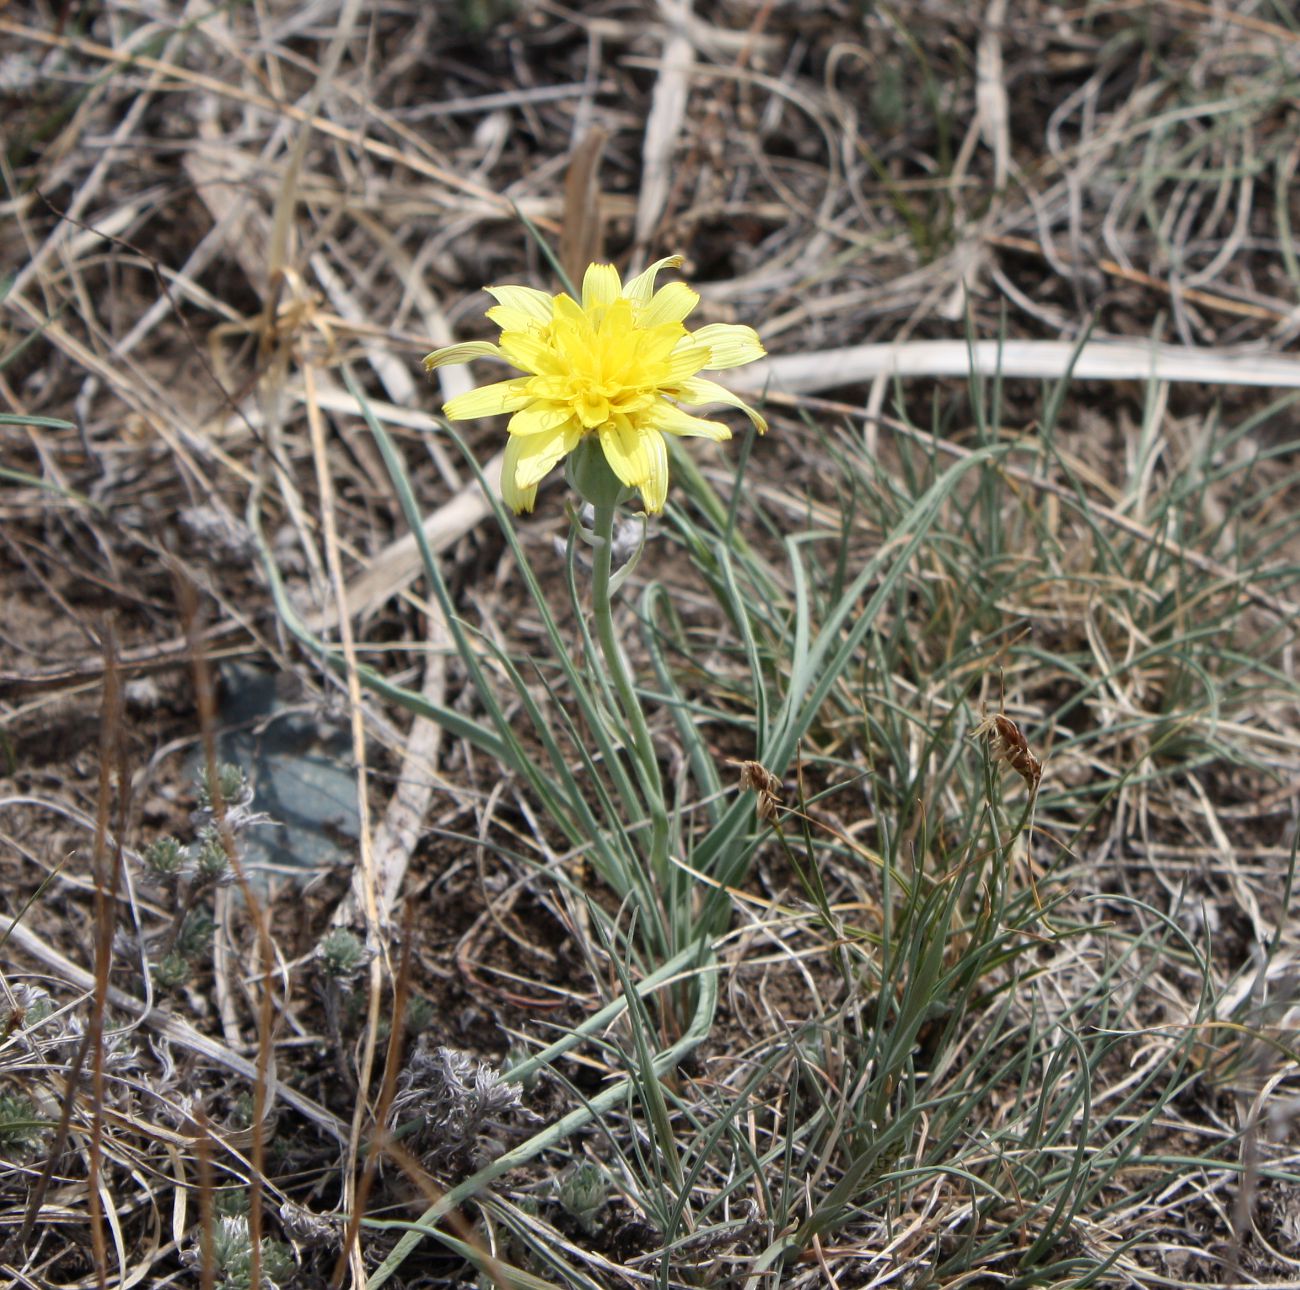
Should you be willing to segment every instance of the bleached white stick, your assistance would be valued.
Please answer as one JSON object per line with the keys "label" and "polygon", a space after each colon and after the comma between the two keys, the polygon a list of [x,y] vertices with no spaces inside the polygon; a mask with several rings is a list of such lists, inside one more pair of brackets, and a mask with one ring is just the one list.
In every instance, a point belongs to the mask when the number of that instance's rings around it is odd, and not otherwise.
{"label": "bleached white stick", "polygon": [[793,393],[810,392],[872,380],[882,375],[905,377],[964,377],[973,369],[987,376],[1055,380],[1069,373],[1079,380],[1151,380],[1213,384],[1300,388],[1300,361],[1280,355],[1113,340],[1089,340],[1078,352],[1072,343],[1049,341],[976,341],[939,340],[855,346],[803,354],[780,355],[722,375],[727,385],[738,392],[758,393],[767,388]]}

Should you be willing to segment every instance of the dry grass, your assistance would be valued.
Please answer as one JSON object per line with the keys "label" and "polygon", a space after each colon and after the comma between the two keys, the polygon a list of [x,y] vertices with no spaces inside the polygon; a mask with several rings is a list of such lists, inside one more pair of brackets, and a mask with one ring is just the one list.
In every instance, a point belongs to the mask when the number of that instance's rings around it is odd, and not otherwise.
{"label": "dry grass", "polygon": [[[997,443],[1007,454],[969,472],[827,699],[800,752],[807,837],[793,815],[736,882],[701,872],[700,893],[730,891],[729,925],[716,939],[719,1007],[702,1047],[664,1079],[657,1120],[636,1044],[671,1045],[672,1006],[593,1029],[522,1101],[551,1125],[629,1072],[639,1093],[495,1182],[401,1265],[406,1284],[841,1286],[1300,1285],[1300,1173],[1294,1147],[1300,940],[1288,912],[1300,767],[1295,656],[1300,535],[1292,395],[1300,383],[1300,265],[1293,244],[1300,25],[1277,0],[1053,4],[1042,0],[566,5],[493,1],[209,5],[19,3],[0,9],[4,219],[0,228],[0,830],[9,932],[0,955],[0,1264],[14,1286],[365,1283],[409,1222],[531,1129],[506,1090],[463,1139],[371,1144],[444,1043],[498,1067],[578,1031],[620,992],[620,958],[599,935],[608,895],[527,794],[456,729],[363,688],[364,665],[468,720],[476,701],[348,378],[402,449],[458,612],[563,712],[539,620],[480,489],[431,413],[471,379],[452,367],[427,389],[417,359],[436,345],[484,334],[482,284],[554,280],[521,215],[573,265],[685,252],[706,320],[754,324],[774,356],[764,375],[773,433],[743,456],[705,453],[651,560],[682,620],[637,661],[681,688],[719,766],[751,757],[758,710],[741,625],[719,613],[704,502],[710,484],[735,521],[754,640],[774,690],[791,674],[793,604],[806,594],[821,622],[941,467]],[[238,661],[254,661],[354,772],[360,838],[307,874],[244,870],[234,800],[195,817],[194,765],[214,765]],[[895,1057],[881,1038],[893,985],[871,980],[891,925],[883,872],[961,869],[980,831],[1007,856],[1007,962],[978,970],[962,1016],[937,1008]],[[558,488],[519,529],[527,559],[564,602]],[[165,873],[150,846],[209,824],[234,874]],[[1043,763],[1031,830],[1023,794],[970,739],[981,703],[1023,765]],[[307,629],[338,644],[337,673],[298,647],[267,588],[255,520]],[[972,881],[943,949],[946,968],[967,962],[989,890]],[[249,1269],[211,1253],[246,1223],[266,1240]],[[668,775],[687,779],[682,737],[665,710],[655,720]],[[873,1156],[874,1097],[905,1130]],[[491,477],[499,444],[491,427],[469,442]],[[703,790],[682,800],[692,821],[711,809]]]}

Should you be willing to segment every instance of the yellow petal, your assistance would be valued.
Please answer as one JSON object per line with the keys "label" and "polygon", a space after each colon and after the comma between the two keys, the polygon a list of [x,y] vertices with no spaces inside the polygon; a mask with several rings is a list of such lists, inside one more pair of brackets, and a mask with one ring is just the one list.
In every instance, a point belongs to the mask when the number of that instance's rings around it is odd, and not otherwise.
{"label": "yellow petal", "polygon": [[570,378],[562,373],[553,375],[537,376],[528,381],[528,391],[533,398],[543,401],[559,401],[565,399],[570,392],[571,382]]}
{"label": "yellow petal", "polygon": [[650,473],[640,487],[640,491],[644,507],[647,513],[654,514],[661,512],[665,503],[668,484],[668,461],[665,441],[662,434],[652,433],[641,435],[643,445],[647,449],[650,460]]}
{"label": "yellow petal", "polygon": [[728,324],[710,324],[699,328],[691,334],[694,343],[708,345],[713,356],[706,366],[710,371],[739,366],[754,361],[765,356],[766,352],[755,331],[747,326]]}
{"label": "yellow petal", "polygon": [[509,442],[521,445],[515,454],[516,465],[514,477],[517,486],[522,489],[536,486],[577,443],[581,435],[580,429],[570,430],[562,427],[551,431],[525,436],[512,436]]}
{"label": "yellow petal", "polygon": [[688,339],[688,335],[680,324],[671,323],[649,328],[638,328],[636,336],[637,349],[636,353],[637,361],[646,365],[663,364],[667,362],[671,353],[677,345]]}
{"label": "yellow petal", "polygon": [[580,315],[581,323],[565,318],[558,319],[551,329],[550,342],[556,354],[557,360],[556,370],[559,374],[585,372],[590,374],[597,342],[597,334],[584,315]]}
{"label": "yellow petal", "polygon": [[541,375],[555,373],[559,368],[559,359],[552,345],[535,332],[525,331],[508,331],[501,334],[500,349],[510,363],[526,371]]}
{"label": "yellow petal", "polygon": [[654,468],[650,439],[662,439],[655,429],[635,427],[625,416],[606,421],[599,429],[601,448],[613,472],[626,486],[639,487],[651,478]]}
{"label": "yellow petal", "polygon": [[709,347],[692,343],[680,342],[667,359],[667,375],[662,384],[667,385],[674,385],[693,376],[708,364],[711,353]]}
{"label": "yellow petal", "polygon": [[767,423],[758,412],[737,395],[715,382],[703,378],[695,377],[676,385],[671,392],[674,398],[682,402],[699,405],[704,404],[721,403],[743,410],[760,434],[766,433]]}
{"label": "yellow petal", "polygon": [[475,341],[453,345],[436,350],[426,356],[422,361],[426,370],[432,370],[439,367],[464,363],[476,357],[491,357],[506,360],[498,346],[490,342]]}
{"label": "yellow petal", "polygon": [[665,400],[661,400],[645,418],[648,428],[683,437],[703,437],[718,441],[731,439],[731,431],[725,424],[693,416]]}
{"label": "yellow petal", "polygon": [[[498,305],[521,314],[536,322],[543,324],[549,323],[553,315],[554,297],[534,288],[512,285],[486,287],[484,290],[498,301]],[[489,311],[488,316],[492,317],[493,311]]]}
{"label": "yellow petal", "polygon": [[521,488],[517,482],[518,461],[524,440],[512,437],[508,441],[505,449],[501,477],[501,491],[504,502],[516,513],[531,512],[534,507],[537,489],[536,485]]}
{"label": "yellow petal", "polygon": [[610,264],[590,264],[585,273],[582,286],[582,309],[589,311],[593,309],[606,307],[620,296],[622,289],[621,279],[615,267]]}
{"label": "yellow petal", "polygon": [[573,418],[572,409],[566,404],[560,405],[542,402],[534,402],[516,412],[507,426],[508,433],[514,436],[527,436],[552,432],[570,422]]}
{"label": "yellow petal", "polygon": [[559,295],[555,297],[555,316],[559,319],[567,319],[573,323],[585,323],[586,317],[581,305],[566,291],[560,291]]}
{"label": "yellow petal", "polygon": [[539,322],[534,318],[516,309],[498,305],[487,309],[485,316],[504,332],[519,332],[542,331],[545,325]]}
{"label": "yellow petal", "polygon": [[554,298],[554,319],[557,324],[563,323],[577,329],[588,335],[592,329],[591,321],[584,312],[581,306],[564,292]]}
{"label": "yellow petal", "polygon": [[658,273],[666,268],[679,268],[684,262],[684,257],[680,255],[673,255],[657,261],[627,283],[622,292],[627,298],[642,304],[648,303],[653,295],[655,282]]}
{"label": "yellow petal", "polygon": [[623,298],[616,298],[607,308],[599,329],[599,333],[606,343],[620,348],[625,347],[634,341],[635,329],[632,303]]}
{"label": "yellow petal", "polygon": [[444,403],[444,415],[450,420],[462,420],[516,411],[530,401],[525,389],[527,382],[521,377],[473,389]]}
{"label": "yellow petal", "polygon": [[642,307],[637,320],[639,326],[649,327],[667,323],[681,323],[693,310],[699,301],[699,295],[684,283],[677,281],[667,284],[655,292],[651,300]]}

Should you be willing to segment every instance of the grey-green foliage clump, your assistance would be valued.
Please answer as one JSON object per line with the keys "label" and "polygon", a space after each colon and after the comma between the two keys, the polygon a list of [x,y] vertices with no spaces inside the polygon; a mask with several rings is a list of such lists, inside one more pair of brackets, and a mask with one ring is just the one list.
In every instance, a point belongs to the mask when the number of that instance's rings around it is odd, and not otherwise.
{"label": "grey-green foliage clump", "polygon": [[215,922],[210,912],[205,908],[199,908],[188,913],[182,923],[176,942],[177,951],[192,961],[210,950],[215,933]]}
{"label": "grey-green foliage clump", "polygon": [[237,873],[231,857],[238,858],[239,836],[245,829],[269,822],[269,817],[253,809],[254,790],[245,772],[234,764],[222,763],[211,776],[206,770],[199,773],[196,786],[198,809],[191,815],[195,837],[188,843],[168,834],[141,848],[139,862],[142,880],[156,890],[159,902],[172,913],[165,926],[147,931],[144,935],[152,980],[158,989],[171,994],[188,986],[201,962],[210,954],[215,928],[211,904],[212,891],[233,882]]}
{"label": "grey-green foliage clump", "polygon": [[356,934],[344,927],[336,927],[323,936],[317,945],[314,956],[321,1000],[325,1011],[327,1032],[333,1041],[336,1059],[345,1078],[351,1080],[354,1076],[341,1058],[345,1049],[344,1030],[361,1017],[365,1007],[365,992],[356,988],[358,976],[373,957],[373,953]]}
{"label": "grey-green foliage clump", "polygon": [[155,985],[160,989],[168,992],[179,989],[188,981],[192,970],[191,964],[185,955],[175,950],[170,950],[152,964],[152,974]]}
{"label": "grey-green foliage clump", "polygon": [[48,1127],[45,1121],[39,1116],[33,1099],[21,1093],[2,1093],[0,1097],[0,1154],[11,1158],[29,1155],[35,1151]]}
{"label": "grey-green foliage clump", "polygon": [[198,779],[198,797],[201,810],[210,814],[215,814],[216,800],[218,796],[227,812],[251,804],[253,792],[247,777],[241,767],[232,763],[219,763],[214,776],[205,768],[200,771]]}
{"label": "grey-green foliage clump", "polygon": [[193,868],[195,882],[207,886],[225,885],[234,879],[226,843],[217,827],[208,824],[200,833]]}
{"label": "grey-green foliage clump", "polygon": [[350,930],[340,927],[332,930],[318,943],[317,954],[321,970],[328,979],[343,984],[350,984],[371,957],[363,942]]}
{"label": "grey-green foliage clump", "polygon": [[[248,1217],[242,1214],[220,1216],[213,1225],[211,1245],[208,1260],[203,1257],[201,1230],[194,1233],[194,1245],[180,1257],[187,1265],[197,1270],[203,1269],[206,1263],[215,1272],[215,1284],[218,1290],[250,1290],[252,1283],[253,1244]],[[281,1242],[264,1237],[260,1243],[260,1286],[265,1290],[284,1290],[295,1271],[295,1264],[287,1247]]]}
{"label": "grey-green foliage clump", "polygon": [[223,763],[217,768],[214,787],[213,777],[205,770],[199,772],[197,788],[199,808],[191,817],[201,836],[209,830],[214,831],[225,841],[250,827],[270,822],[269,816],[254,809],[255,789],[243,769],[231,763]]}
{"label": "grey-green foliage clump", "polygon": [[603,1167],[594,1161],[584,1159],[575,1162],[565,1170],[558,1180],[557,1198],[561,1206],[589,1236],[599,1228],[602,1214],[608,1201],[609,1188],[608,1177]]}
{"label": "grey-green foliage clump", "polygon": [[141,861],[146,875],[152,880],[163,883],[172,881],[180,877],[189,862],[189,851],[174,837],[169,835],[160,838],[146,846],[141,853]]}
{"label": "grey-green foliage clump", "polygon": [[534,1121],[538,1118],[522,1106],[520,1088],[505,1081],[496,1069],[464,1053],[442,1046],[431,1049],[422,1037],[401,1075],[390,1113],[390,1122],[400,1132],[408,1133],[423,1157],[432,1165],[452,1173],[475,1167],[501,1153],[500,1134],[512,1132],[521,1121]]}
{"label": "grey-green foliage clump", "polygon": [[433,1003],[425,996],[416,994],[410,997],[408,1001],[405,1016],[405,1023],[407,1031],[414,1036],[431,1026],[436,1012]]}
{"label": "grey-green foliage clump", "polygon": [[229,1115],[229,1122],[232,1127],[241,1130],[251,1128],[255,1120],[255,1099],[251,1093],[244,1091],[234,1097]]}
{"label": "grey-green foliage clump", "polygon": [[22,1025],[25,1030],[32,1032],[55,1013],[56,1007],[55,1001],[43,987],[24,982],[18,982],[11,985],[10,993],[15,1011],[21,1014]]}

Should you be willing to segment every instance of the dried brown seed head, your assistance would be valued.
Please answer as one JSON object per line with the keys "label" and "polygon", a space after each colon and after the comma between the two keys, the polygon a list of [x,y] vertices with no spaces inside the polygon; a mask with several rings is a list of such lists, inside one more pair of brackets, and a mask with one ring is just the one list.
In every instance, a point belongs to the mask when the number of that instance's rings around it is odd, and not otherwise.
{"label": "dried brown seed head", "polygon": [[757,809],[758,818],[764,822],[773,818],[781,804],[781,784],[779,779],[769,770],[756,760],[746,760],[738,761],[733,759],[728,763],[740,767],[740,787],[744,790],[754,790],[758,796]]}
{"label": "dried brown seed head", "polygon": [[972,737],[988,736],[992,757],[1008,766],[1021,776],[1030,792],[1036,792],[1042,777],[1042,764],[1030,749],[1026,739],[1016,723],[1002,712],[985,715],[974,731]]}

